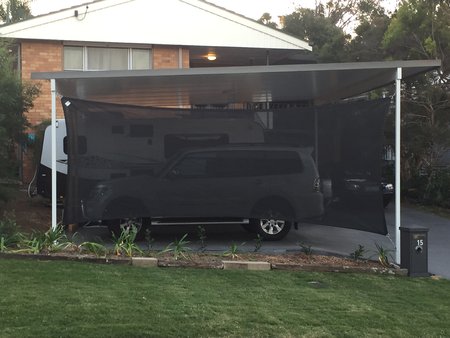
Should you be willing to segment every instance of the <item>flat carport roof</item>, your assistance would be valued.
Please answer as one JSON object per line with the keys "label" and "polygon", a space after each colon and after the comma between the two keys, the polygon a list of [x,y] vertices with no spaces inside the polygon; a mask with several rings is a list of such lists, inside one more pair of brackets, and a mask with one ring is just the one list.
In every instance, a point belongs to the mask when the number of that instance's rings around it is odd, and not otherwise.
{"label": "flat carport roof", "polygon": [[[395,146],[396,150],[395,175],[396,186],[399,187],[401,182],[400,169],[400,126],[401,80],[412,76],[439,68],[442,63],[438,60],[425,60],[421,61],[400,61],[320,64],[268,66],[177,69],[136,71],[55,72],[51,73],[32,73],[32,79],[51,79],[52,109],[52,229],[57,227],[56,164],[56,92],[63,96],[91,100],[138,104],[144,105],[177,107],[198,104],[223,104],[253,102],[281,102],[313,100],[315,104],[327,103],[354,96],[395,83],[396,87],[396,135]],[[400,263],[400,236],[401,216],[400,189],[395,190],[396,263]]]}
{"label": "flat carport roof", "polygon": [[223,104],[249,102],[282,102],[314,100],[316,104],[331,102],[361,94],[371,90],[389,85],[395,82],[398,68],[402,69],[403,79],[441,67],[440,60],[422,60],[420,61],[400,61],[316,64],[238,67],[143,70],[111,71],[93,71],[87,72],[75,71],[32,73],[32,79],[55,79],[57,92],[63,96],[104,102],[129,103],[141,105],[172,107],[205,104]]}

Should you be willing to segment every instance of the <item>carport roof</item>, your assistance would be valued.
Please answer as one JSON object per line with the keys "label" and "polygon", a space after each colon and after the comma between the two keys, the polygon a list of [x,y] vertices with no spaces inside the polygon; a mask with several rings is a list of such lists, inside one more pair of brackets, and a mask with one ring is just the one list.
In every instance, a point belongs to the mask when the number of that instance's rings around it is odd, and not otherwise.
{"label": "carport roof", "polygon": [[97,101],[168,107],[185,106],[195,104],[223,104],[249,102],[282,102],[314,100],[317,104],[331,102],[361,94],[371,90],[389,85],[395,81],[398,68],[402,68],[403,79],[438,68],[442,63],[438,60],[421,60],[419,61],[401,61],[289,65],[240,67],[174,69],[135,71],[56,72],[32,73],[32,79],[55,79],[57,92],[63,96]]}

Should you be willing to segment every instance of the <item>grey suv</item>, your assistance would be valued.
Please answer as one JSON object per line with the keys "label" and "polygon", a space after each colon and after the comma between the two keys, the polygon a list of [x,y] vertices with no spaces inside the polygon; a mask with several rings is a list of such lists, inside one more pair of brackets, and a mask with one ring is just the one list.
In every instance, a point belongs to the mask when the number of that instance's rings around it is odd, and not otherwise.
{"label": "grey suv", "polygon": [[247,230],[259,233],[265,240],[277,240],[283,238],[289,231],[293,223],[306,219],[320,216],[323,212],[323,196],[320,190],[320,181],[316,167],[308,149],[287,147],[260,145],[245,146],[230,145],[218,147],[189,150],[175,156],[154,176],[138,176],[105,181],[97,185],[87,200],[83,201],[83,211],[88,220],[107,220],[111,230],[118,231],[131,220],[144,226],[151,224],[203,224],[214,223],[219,224],[242,223]]}

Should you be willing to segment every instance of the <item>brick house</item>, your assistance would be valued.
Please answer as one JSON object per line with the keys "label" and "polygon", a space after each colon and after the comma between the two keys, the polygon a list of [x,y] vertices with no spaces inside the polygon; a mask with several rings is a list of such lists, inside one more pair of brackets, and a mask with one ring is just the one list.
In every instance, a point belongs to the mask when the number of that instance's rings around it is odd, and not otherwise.
{"label": "brick house", "polygon": [[[258,23],[248,18],[201,0],[99,0],[36,17],[26,21],[0,27],[0,38],[10,38],[17,42],[19,53],[18,67],[23,80],[30,80],[32,72],[72,71],[183,68],[219,66],[234,66],[299,63],[310,62],[310,47],[303,41]],[[35,125],[50,117],[51,106],[50,87],[49,82],[41,82],[41,96],[36,99],[34,108],[27,116],[31,124]],[[31,181],[33,171],[30,156],[25,151],[23,165],[23,182]],[[145,104],[145,102],[128,100],[127,103]],[[58,105],[58,117],[62,117],[62,108]],[[116,101],[123,102],[123,98]]]}

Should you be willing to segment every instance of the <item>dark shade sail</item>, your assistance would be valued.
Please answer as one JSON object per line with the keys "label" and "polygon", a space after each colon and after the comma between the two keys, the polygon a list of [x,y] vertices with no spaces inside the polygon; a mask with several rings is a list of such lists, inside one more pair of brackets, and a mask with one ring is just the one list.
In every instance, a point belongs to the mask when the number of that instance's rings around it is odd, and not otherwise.
{"label": "dark shade sail", "polygon": [[[268,209],[282,214],[286,219],[299,222],[307,221],[386,234],[381,185],[381,156],[383,119],[389,107],[389,99],[353,102],[326,106],[263,110],[226,110],[174,109],[111,104],[68,98],[62,98],[67,127],[68,179],[65,203],[64,224],[131,217],[240,218],[261,218],[266,216]],[[321,190],[318,182],[319,172],[323,182],[331,183],[329,191]]]}

